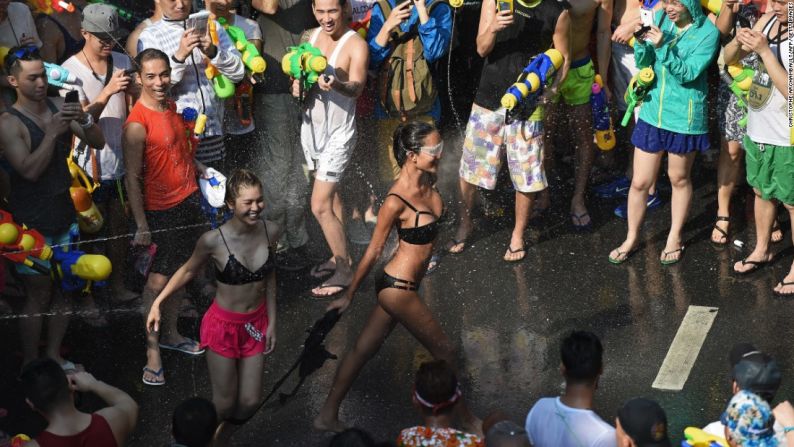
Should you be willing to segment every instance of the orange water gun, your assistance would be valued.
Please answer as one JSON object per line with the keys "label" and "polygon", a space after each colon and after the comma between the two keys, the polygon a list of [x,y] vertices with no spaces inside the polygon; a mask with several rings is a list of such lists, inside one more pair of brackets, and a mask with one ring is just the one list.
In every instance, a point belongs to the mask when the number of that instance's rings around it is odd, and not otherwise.
{"label": "orange water gun", "polygon": [[78,216],[78,223],[81,231],[92,234],[96,233],[102,228],[104,221],[103,217],[93,201],[91,195],[98,185],[88,178],[86,174],[74,161],[71,157],[67,157],[67,163],[72,179],[72,184],[70,188],[70,194],[76,211]]}

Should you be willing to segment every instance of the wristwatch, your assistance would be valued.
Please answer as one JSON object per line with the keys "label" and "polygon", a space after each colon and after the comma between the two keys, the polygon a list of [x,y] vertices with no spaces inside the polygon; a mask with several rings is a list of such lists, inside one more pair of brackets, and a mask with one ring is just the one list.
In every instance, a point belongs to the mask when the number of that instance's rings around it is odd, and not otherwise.
{"label": "wristwatch", "polygon": [[185,62],[185,60],[180,61],[180,60],[177,59],[175,54],[174,53],[171,57],[171,60],[176,63],[179,64],[184,64]]}
{"label": "wristwatch", "polygon": [[89,113],[85,113],[86,117],[83,122],[80,123],[80,126],[84,129],[88,129],[92,127],[95,123],[93,116]]}

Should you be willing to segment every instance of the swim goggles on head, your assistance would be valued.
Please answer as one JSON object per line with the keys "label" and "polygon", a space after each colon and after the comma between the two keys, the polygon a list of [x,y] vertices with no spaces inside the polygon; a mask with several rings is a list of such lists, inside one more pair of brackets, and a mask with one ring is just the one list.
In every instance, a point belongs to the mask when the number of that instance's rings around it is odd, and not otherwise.
{"label": "swim goggles on head", "polygon": [[420,151],[432,157],[440,157],[443,151],[443,140],[436,145],[432,146],[425,146],[419,147]]}

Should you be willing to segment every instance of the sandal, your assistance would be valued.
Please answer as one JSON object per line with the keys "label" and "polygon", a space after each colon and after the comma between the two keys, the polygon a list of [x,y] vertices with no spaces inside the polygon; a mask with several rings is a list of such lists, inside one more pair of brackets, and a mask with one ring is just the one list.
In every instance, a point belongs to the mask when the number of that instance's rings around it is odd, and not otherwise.
{"label": "sandal", "polygon": [[[311,296],[316,299],[325,299],[335,297],[341,294],[346,291],[350,284],[326,284],[324,283],[314,289],[310,291]],[[339,290],[326,294],[319,293],[315,291],[329,288],[338,288]]]}
{"label": "sandal", "polygon": [[[790,293],[785,293],[776,291],[774,292],[777,297],[785,298],[789,298],[794,297],[794,292]],[[779,284],[781,287],[790,286],[794,285],[794,281],[787,282],[783,281],[782,280]]]}
{"label": "sandal", "polygon": [[[715,223],[712,229],[711,243],[717,246],[724,246],[728,244],[730,240],[729,234],[728,230],[724,230],[717,225],[717,223],[722,222],[727,222],[730,226],[730,218],[727,216],[717,216]],[[716,231],[721,234],[719,240],[715,240],[713,237],[713,231]]]}
{"label": "sandal", "polygon": [[334,274],[336,270],[336,267],[324,267],[325,262],[316,265],[310,270],[310,274],[313,278],[321,280]]}
{"label": "sandal", "polygon": [[425,275],[429,275],[435,272],[438,268],[442,257],[441,253],[436,253],[431,256],[431,257],[428,263],[428,264]]}
{"label": "sandal", "polygon": [[[662,258],[660,259],[660,263],[665,266],[672,265],[677,263],[681,261],[683,254],[685,246],[681,245],[678,249],[667,252],[662,252]],[[668,260],[667,257],[674,254],[680,252],[678,258],[672,260]]]}
{"label": "sandal", "polygon": [[[467,247],[467,242],[466,238],[459,240],[452,238],[450,242],[446,247],[446,251],[451,254],[455,255],[463,253]],[[459,250],[453,250],[453,247],[461,246]]]}
{"label": "sandal", "polygon": [[609,256],[608,259],[610,263],[617,265],[621,264],[627,261],[638,250],[635,248],[625,252],[621,252],[619,249],[612,250],[618,252],[616,257]]}
{"label": "sandal", "polygon": [[163,378],[157,381],[147,380],[144,375],[142,378],[142,382],[147,385],[154,386],[160,386],[165,385],[165,381],[163,377],[164,371],[162,367],[156,371],[148,367],[144,367],[143,370],[144,373],[148,373],[158,378]]}
{"label": "sandal", "polygon": [[[592,227],[592,220],[588,212],[583,213],[578,215],[571,211],[570,215],[572,222],[572,224],[575,230],[581,232],[589,231]],[[587,220],[587,223],[582,224],[583,220]]]}
{"label": "sandal", "polygon": [[760,269],[767,265],[772,263],[773,259],[766,261],[752,261],[745,258],[739,262],[743,265],[751,265],[750,269],[743,271],[738,271],[734,268],[733,270],[735,274],[740,275],[748,275],[755,272]]}
{"label": "sandal", "polygon": [[[507,251],[508,251],[503,258],[504,261],[512,263],[518,262],[523,260],[526,254],[526,250],[523,246],[518,249],[513,249],[512,247],[508,246]],[[508,259],[507,256],[509,255],[518,254],[516,253],[521,253],[521,257],[514,259]]]}

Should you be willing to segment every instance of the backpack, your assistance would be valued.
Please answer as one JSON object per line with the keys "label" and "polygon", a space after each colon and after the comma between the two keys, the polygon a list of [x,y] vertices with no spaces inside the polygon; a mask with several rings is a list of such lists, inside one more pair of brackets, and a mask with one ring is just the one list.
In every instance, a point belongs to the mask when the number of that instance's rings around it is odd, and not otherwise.
{"label": "backpack", "polygon": [[[379,100],[382,107],[390,117],[404,120],[429,113],[439,93],[434,84],[429,64],[424,55],[423,43],[418,35],[418,22],[407,32],[403,32],[399,27],[391,33],[389,41],[391,52],[389,56],[380,68],[377,81]],[[388,0],[377,0],[385,19],[392,12],[392,7]],[[442,4],[448,4],[448,0],[433,0],[427,9],[429,15],[435,6]]]}

